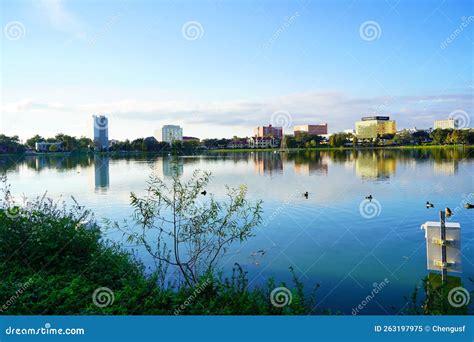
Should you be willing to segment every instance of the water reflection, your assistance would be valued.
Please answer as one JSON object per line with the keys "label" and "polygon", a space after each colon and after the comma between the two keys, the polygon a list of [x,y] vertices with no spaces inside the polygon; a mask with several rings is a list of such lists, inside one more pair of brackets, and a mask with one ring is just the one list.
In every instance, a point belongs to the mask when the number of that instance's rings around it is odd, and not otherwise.
{"label": "water reflection", "polygon": [[183,175],[184,169],[184,160],[181,158],[163,157],[157,159],[155,164],[154,171],[158,176],[170,177]]}
{"label": "water reflection", "polygon": [[459,162],[464,159],[473,159],[472,148],[447,148],[443,149],[418,149],[408,150],[394,149],[360,150],[356,151],[348,150],[281,152],[263,152],[215,153],[204,156],[182,157],[175,158],[167,156],[135,155],[92,155],[18,156],[0,156],[0,171],[7,172],[16,172],[20,166],[39,172],[52,169],[62,172],[74,169],[79,169],[94,167],[97,188],[103,189],[109,187],[109,160],[119,160],[127,162],[142,160],[153,163],[155,172],[165,177],[170,177],[174,174],[183,175],[185,165],[198,163],[204,159],[209,163],[217,162],[223,158],[239,163],[244,162],[253,163],[256,174],[261,175],[271,175],[285,172],[285,168],[292,169],[296,174],[305,175],[317,174],[328,175],[331,171],[331,164],[343,164],[346,169],[354,168],[357,177],[378,180],[387,179],[394,175],[399,165],[430,163],[433,167],[434,173],[441,175],[454,175],[458,173]]}
{"label": "water reflection", "polygon": [[378,179],[388,179],[391,175],[395,173],[397,164],[395,157],[390,153],[385,153],[388,151],[380,150],[375,150],[373,151],[366,151],[362,153],[358,153],[358,155],[355,161],[355,167],[356,175],[361,178]]}
{"label": "water reflection", "polygon": [[262,175],[267,175],[265,174],[271,175],[274,173],[279,173],[283,172],[283,163],[282,158],[280,153],[264,152],[256,152],[251,154],[253,161],[255,165],[255,170],[257,174]]}
{"label": "water reflection", "polygon": [[457,174],[458,170],[458,162],[454,160],[446,161],[437,161],[435,160],[433,164],[433,169],[435,174],[442,175],[452,175]]}
{"label": "water reflection", "polygon": [[110,185],[109,164],[110,159],[109,156],[95,155],[94,158],[94,164],[95,186],[95,191],[106,192]]}
{"label": "water reflection", "polygon": [[304,151],[306,152],[296,154],[291,158],[287,158],[290,160],[294,159],[294,170],[296,174],[305,175],[317,174],[322,175],[328,175],[328,165],[330,158],[327,152],[311,151]]}
{"label": "water reflection", "polygon": [[[67,154],[63,155],[47,156],[49,155],[35,156],[20,157],[15,161],[19,165],[24,165],[28,168],[40,172],[47,170],[53,169],[57,170],[61,172],[70,170],[74,169],[85,168],[89,167],[93,164],[94,160],[94,156],[86,154],[84,155],[70,155]],[[0,156],[0,166],[2,159]],[[8,171],[8,164],[6,170]]]}

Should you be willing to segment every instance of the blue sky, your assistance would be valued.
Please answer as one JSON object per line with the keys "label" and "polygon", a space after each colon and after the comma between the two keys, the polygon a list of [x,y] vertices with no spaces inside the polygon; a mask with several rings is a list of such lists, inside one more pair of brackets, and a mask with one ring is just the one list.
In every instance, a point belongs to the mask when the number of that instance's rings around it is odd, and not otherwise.
{"label": "blue sky", "polygon": [[448,117],[453,111],[465,121],[472,122],[473,98],[473,42],[474,10],[472,1],[222,1],[68,1],[64,0],[24,1],[2,0],[1,5],[1,58],[2,132],[26,138],[36,133],[46,136],[62,133],[91,136],[91,114],[106,113],[110,116],[110,137],[119,139],[153,135],[154,130],[164,124],[176,123],[183,126],[185,135],[204,137],[244,136],[252,134],[252,127],[272,122],[284,124],[286,133],[296,124],[328,122],[331,133],[354,127],[354,122],[363,115],[388,114],[397,121],[399,127],[432,127],[435,119]]}

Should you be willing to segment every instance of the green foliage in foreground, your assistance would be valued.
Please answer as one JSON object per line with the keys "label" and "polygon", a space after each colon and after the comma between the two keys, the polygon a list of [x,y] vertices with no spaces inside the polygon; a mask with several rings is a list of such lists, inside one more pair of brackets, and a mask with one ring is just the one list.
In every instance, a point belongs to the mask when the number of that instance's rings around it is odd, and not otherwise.
{"label": "green foliage in foreground", "polygon": [[[276,286],[271,279],[265,288],[249,289],[244,271],[237,264],[233,277],[227,279],[214,275],[203,277],[199,284],[195,287],[170,285],[164,287],[156,275],[146,275],[143,265],[116,245],[104,242],[99,228],[93,221],[83,225],[89,214],[77,206],[70,210],[60,207],[48,200],[42,199],[28,210],[14,207],[8,210],[0,210],[0,280],[0,314],[20,314],[24,315],[39,314],[118,314],[250,314],[255,315],[304,314],[309,312],[311,304],[304,296],[302,286],[297,280],[292,291],[292,303],[280,309],[270,303],[270,293]],[[103,308],[93,303],[93,294],[96,289],[104,287],[113,291],[113,303]]]}
{"label": "green foliage in foreground", "polygon": [[[442,284],[441,279],[441,275],[436,273],[430,273],[427,277],[422,280],[420,286],[416,287],[408,300],[407,308],[404,311],[405,314],[414,315],[465,315],[469,314],[468,307],[470,297],[474,295],[473,291],[470,292],[462,286],[461,278],[448,276],[448,280],[446,284]],[[424,295],[420,296],[420,288]],[[467,305],[462,305],[464,303]]]}

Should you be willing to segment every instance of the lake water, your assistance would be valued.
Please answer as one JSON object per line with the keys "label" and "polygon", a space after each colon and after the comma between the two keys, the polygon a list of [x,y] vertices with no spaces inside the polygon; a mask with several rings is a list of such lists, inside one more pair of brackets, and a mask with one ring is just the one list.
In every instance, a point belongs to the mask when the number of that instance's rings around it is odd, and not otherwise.
{"label": "lake water", "polygon": [[[291,283],[290,265],[309,292],[319,283],[316,295],[317,308],[329,308],[349,314],[372,290],[374,286],[388,280],[386,286],[361,310],[360,314],[394,314],[403,308],[410,293],[429,272],[426,268],[426,244],[421,223],[439,220],[439,210],[449,206],[456,214],[449,221],[461,223],[461,256],[463,272],[458,274],[467,288],[472,289],[473,284],[466,278],[474,276],[473,252],[474,224],[474,210],[463,209],[464,201],[474,202],[474,149],[446,149],[436,150],[309,151],[284,153],[261,152],[245,153],[227,153],[182,157],[179,162],[180,173],[187,178],[196,168],[211,171],[214,177],[207,191],[223,199],[226,186],[248,185],[248,195],[251,200],[263,199],[264,223],[254,231],[256,235],[243,244],[234,246],[221,262],[221,266],[228,272],[237,261],[247,272],[251,286],[261,285],[270,277]],[[4,157],[0,159],[0,170],[6,170],[15,195],[32,197],[46,192],[53,198],[74,196],[78,202],[93,210],[97,218],[120,220],[130,216],[129,195],[131,191],[142,193],[152,170],[168,180],[172,171],[169,157],[147,156],[119,157],[92,156],[70,157],[42,157]],[[121,234],[107,230],[107,238],[121,241]],[[140,250],[139,255],[147,265],[151,265],[151,259]],[[435,209],[426,209],[426,200],[434,203]],[[363,200],[370,193],[375,200],[368,203]],[[310,192],[307,200],[302,194],[306,191]],[[254,252],[264,250],[264,255]]]}

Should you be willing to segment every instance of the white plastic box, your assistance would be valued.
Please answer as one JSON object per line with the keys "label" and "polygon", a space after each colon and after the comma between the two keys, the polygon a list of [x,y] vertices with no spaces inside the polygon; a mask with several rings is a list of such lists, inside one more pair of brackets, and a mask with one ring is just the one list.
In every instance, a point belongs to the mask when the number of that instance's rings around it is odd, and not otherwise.
{"label": "white plastic box", "polygon": [[[441,271],[443,267],[441,253],[442,245],[440,233],[441,233],[440,227],[441,223],[437,222],[427,221],[420,227],[425,230],[425,234],[427,250],[427,269],[430,270]],[[451,222],[445,222],[446,232],[446,241],[447,271],[450,272],[462,272],[461,263],[461,241],[460,234],[461,228],[459,223]]]}

